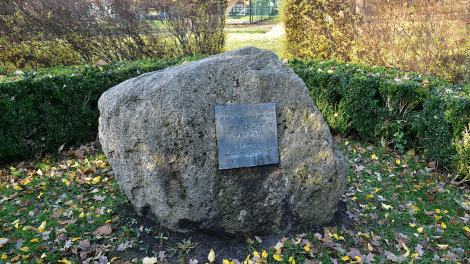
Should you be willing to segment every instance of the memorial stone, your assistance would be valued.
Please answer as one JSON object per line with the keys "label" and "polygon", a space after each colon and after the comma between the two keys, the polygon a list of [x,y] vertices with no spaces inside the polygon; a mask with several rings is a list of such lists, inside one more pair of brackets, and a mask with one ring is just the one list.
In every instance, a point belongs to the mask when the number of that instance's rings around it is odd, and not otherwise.
{"label": "memorial stone", "polygon": [[98,105],[100,110],[99,135],[103,150],[110,162],[122,190],[133,204],[137,213],[151,218],[173,231],[200,231],[218,235],[271,235],[289,231],[307,224],[322,224],[332,220],[337,209],[337,205],[347,183],[348,167],[345,158],[335,145],[327,125],[313,102],[303,81],[272,52],[249,47],[150,73],[128,80],[110,89],[101,96]]}

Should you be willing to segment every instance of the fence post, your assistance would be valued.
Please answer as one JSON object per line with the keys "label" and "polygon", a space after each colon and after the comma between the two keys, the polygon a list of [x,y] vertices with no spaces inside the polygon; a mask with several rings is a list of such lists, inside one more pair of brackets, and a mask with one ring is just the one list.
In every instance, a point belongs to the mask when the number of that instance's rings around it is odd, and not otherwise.
{"label": "fence post", "polygon": [[249,23],[252,24],[252,0],[249,0],[249,10],[250,14],[249,19]]}

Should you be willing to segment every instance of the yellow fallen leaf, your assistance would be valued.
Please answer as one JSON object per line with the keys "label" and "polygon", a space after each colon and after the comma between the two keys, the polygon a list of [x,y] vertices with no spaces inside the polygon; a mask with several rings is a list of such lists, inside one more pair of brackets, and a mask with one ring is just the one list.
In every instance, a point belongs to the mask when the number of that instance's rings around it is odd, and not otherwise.
{"label": "yellow fallen leaf", "polygon": [[73,237],[72,242],[78,240],[82,239],[80,238],[82,237],[76,237],[78,238],[74,238]]}
{"label": "yellow fallen leaf", "polygon": [[346,147],[349,143],[349,141],[346,141],[345,144]]}
{"label": "yellow fallen leaf", "polygon": [[31,242],[41,242],[36,238],[31,240],[29,241]]}
{"label": "yellow fallen leaf", "polygon": [[310,251],[310,244],[307,242],[306,246],[304,248],[305,251],[308,252]]}
{"label": "yellow fallen leaf", "polygon": [[415,227],[415,224],[411,223],[408,224],[412,227]]}
{"label": "yellow fallen leaf", "polygon": [[400,160],[398,159],[396,159],[396,163],[399,164],[400,164]]}
{"label": "yellow fallen leaf", "polygon": [[380,191],[382,189],[380,188],[375,188],[374,186],[374,189],[376,193]]}
{"label": "yellow fallen leaf", "polygon": [[393,209],[394,208],[390,205],[387,205],[383,203],[381,203],[383,208],[387,210],[389,209]]}
{"label": "yellow fallen leaf", "polygon": [[9,257],[7,255],[3,254],[2,253],[1,259],[6,259]]}
{"label": "yellow fallen leaf", "polygon": [[101,176],[96,176],[98,177],[93,178],[92,183],[95,184],[99,183],[101,178]]}
{"label": "yellow fallen leaf", "polygon": [[376,154],[372,154],[371,158],[373,159],[377,159]]}
{"label": "yellow fallen leaf", "polygon": [[258,257],[256,258],[261,259],[261,257],[257,251],[254,251],[253,253],[254,257]]}
{"label": "yellow fallen leaf", "polygon": [[344,258],[343,256],[341,260],[346,261],[351,259],[347,256],[344,256]]}
{"label": "yellow fallen leaf", "polygon": [[412,260],[418,257],[419,255],[419,253],[412,253],[414,254],[410,254],[412,255],[410,256]]}
{"label": "yellow fallen leaf", "polygon": [[330,69],[326,72],[329,73],[333,73],[335,71],[331,69]]}
{"label": "yellow fallen leaf", "polygon": [[273,257],[275,260],[281,262],[279,261],[283,261],[283,258],[276,254],[274,254]]}
{"label": "yellow fallen leaf", "polygon": [[422,232],[424,228],[423,227],[419,227],[418,229],[417,227],[417,230],[420,234]]}
{"label": "yellow fallen leaf", "polygon": [[84,216],[84,212],[82,212],[79,214],[79,218],[85,217]]}
{"label": "yellow fallen leaf", "polygon": [[368,195],[366,195],[366,199],[372,198],[375,196],[372,194]]}
{"label": "yellow fallen leaf", "polygon": [[439,248],[440,249],[445,249],[449,246],[447,245],[442,245],[444,244],[440,245],[442,244],[436,244]]}
{"label": "yellow fallen leaf", "polygon": [[22,185],[26,185],[30,183],[32,181],[28,180],[26,180],[22,182]]}
{"label": "yellow fallen leaf", "polygon": [[39,233],[40,232],[44,232],[45,230],[46,225],[46,221],[44,221],[44,223],[43,221],[39,227],[38,228]]}
{"label": "yellow fallen leaf", "polygon": [[470,232],[470,228],[466,226],[463,227],[463,228],[466,232]]}
{"label": "yellow fallen leaf", "polygon": [[41,192],[37,197],[37,199],[40,199],[41,197],[44,193]]}
{"label": "yellow fallen leaf", "polygon": [[71,264],[71,261],[67,260],[57,260],[57,262],[68,264]]}
{"label": "yellow fallen leaf", "polygon": [[68,187],[70,185],[69,181],[67,179],[63,179],[62,182],[65,183]]}
{"label": "yellow fallen leaf", "polygon": [[24,247],[19,249],[22,251],[28,252],[29,251],[29,247]]}
{"label": "yellow fallen leaf", "polygon": [[373,248],[369,242],[368,244],[368,249],[369,251],[373,251]]}
{"label": "yellow fallen leaf", "polygon": [[441,227],[444,229],[446,229],[447,226],[446,225],[443,221],[441,224]]}
{"label": "yellow fallen leaf", "polygon": [[356,260],[360,262],[362,260],[359,256],[355,256]]}
{"label": "yellow fallen leaf", "polygon": [[412,205],[409,207],[415,211],[420,211],[420,210],[417,206],[413,205]]}
{"label": "yellow fallen leaf", "polygon": [[111,263],[115,260],[119,258],[120,257],[114,257],[110,260],[110,264]]}
{"label": "yellow fallen leaf", "polygon": [[19,191],[23,190],[20,186],[15,186],[12,188]]}
{"label": "yellow fallen leaf", "polygon": [[434,210],[438,213],[442,212],[439,210],[441,209],[439,209]]}
{"label": "yellow fallen leaf", "polygon": [[213,262],[215,258],[215,254],[213,250],[211,250],[208,256],[208,260],[212,263]]}
{"label": "yellow fallen leaf", "polygon": [[25,259],[29,258],[29,255],[23,255],[22,258]]}
{"label": "yellow fallen leaf", "polygon": [[227,259],[223,259],[223,262],[221,263],[225,264],[229,264],[230,263]]}
{"label": "yellow fallen leaf", "polygon": [[415,149],[413,148],[409,150],[405,153],[410,156],[414,156],[415,154]]}
{"label": "yellow fallen leaf", "polygon": [[264,250],[262,254],[263,259],[264,258],[267,258],[268,256],[268,254],[266,250]]}

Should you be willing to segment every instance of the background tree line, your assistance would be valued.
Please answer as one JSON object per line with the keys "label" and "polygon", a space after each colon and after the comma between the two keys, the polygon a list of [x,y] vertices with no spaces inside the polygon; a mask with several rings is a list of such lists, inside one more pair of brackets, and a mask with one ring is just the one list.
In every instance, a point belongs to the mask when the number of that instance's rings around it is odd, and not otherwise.
{"label": "background tree line", "polygon": [[0,54],[1,70],[8,71],[19,69],[35,69],[55,66],[97,62],[99,60],[109,61],[118,60],[134,60],[153,57],[178,56],[185,56],[197,54],[216,54],[222,49],[224,42],[223,30],[225,23],[224,12],[228,1],[221,0],[94,0],[5,0],[0,2]]}

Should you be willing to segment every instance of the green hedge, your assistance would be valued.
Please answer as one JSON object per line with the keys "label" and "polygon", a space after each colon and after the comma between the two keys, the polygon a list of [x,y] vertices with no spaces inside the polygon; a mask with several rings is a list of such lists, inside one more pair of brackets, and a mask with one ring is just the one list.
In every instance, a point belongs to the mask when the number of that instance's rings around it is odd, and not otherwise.
{"label": "green hedge", "polygon": [[368,67],[328,61],[301,59],[294,59],[289,62],[290,67],[302,78],[308,87],[313,100],[334,132],[344,135],[351,131],[356,130],[363,139],[378,142],[384,145],[390,145],[403,152],[409,148],[424,148],[428,156],[437,160],[444,166],[450,165],[456,158],[456,149],[454,143],[462,137],[462,133],[470,120],[470,87],[456,86],[444,81],[428,76],[411,73],[406,73],[381,67]]}
{"label": "green hedge", "polygon": [[[292,59],[289,63],[290,67],[303,79],[309,89],[313,100],[334,133],[346,134],[355,130],[363,139],[391,146],[402,152],[410,148],[425,149],[428,156],[438,160],[443,165],[447,166],[457,160],[455,142],[462,138],[462,133],[470,120],[470,87],[454,86],[444,81],[427,76],[396,71],[381,67],[372,68],[329,61]],[[143,73],[158,70],[187,61],[196,60],[203,56],[195,57],[111,63],[105,66],[93,66],[61,67],[27,72],[21,76],[11,76],[0,80],[0,159],[20,158],[40,152],[54,152],[61,145],[67,142],[72,143],[97,130],[99,112],[97,108],[97,101],[103,92],[119,83]]]}
{"label": "green hedge", "polygon": [[10,160],[26,157],[36,153],[57,151],[58,147],[67,142],[72,143],[83,138],[91,132],[97,132],[99,112],[97,105],[98,100],[103,92],[116,85],[126,80],[137,76],[146,72],[155,71],[187,61],[196,60],[202,56],[166,59],[159,60],[154,59],[132,62],[116,62],[105,66],[93,65],[85,65],[73,67],[62,67],[52,68],[35,71],[27,71],[22,75],[17,76],[11,75],[5,78],[0,79],[0,132],[0,159]]}

